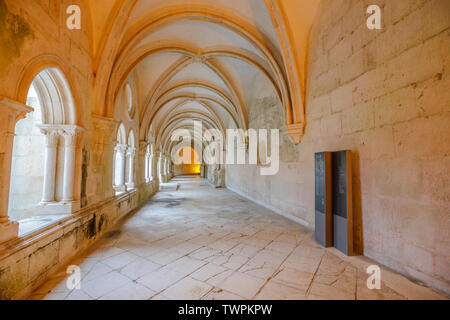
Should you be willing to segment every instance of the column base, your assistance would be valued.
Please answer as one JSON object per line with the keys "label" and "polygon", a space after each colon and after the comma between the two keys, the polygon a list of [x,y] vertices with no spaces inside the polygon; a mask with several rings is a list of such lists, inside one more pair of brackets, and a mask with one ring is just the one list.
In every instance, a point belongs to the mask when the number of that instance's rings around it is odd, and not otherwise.
{"label": "column base", "polygon": [[127,183],[126,186],[127,191],[128,190],[132,190],[135,189],[135,184],[133,183]]}
{"label": "column base", "polygon": [[80,210],[80,206],[79,202],[41,202],[35,209],[35,215],[39,216],[46,215],[64,215],[71,214],[75,212]]}
{"label": "column base", "polygon": [[10,240],[14,239],[18,237],[19,228],[19,224],[17,222],[9,221],[6,223],[0,223],[0,243],[6,242]]}

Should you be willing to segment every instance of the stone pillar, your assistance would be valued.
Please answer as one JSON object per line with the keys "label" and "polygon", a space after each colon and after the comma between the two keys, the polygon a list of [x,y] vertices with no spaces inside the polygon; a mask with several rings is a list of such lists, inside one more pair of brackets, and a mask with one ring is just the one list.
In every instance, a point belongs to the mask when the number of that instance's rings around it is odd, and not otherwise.
{"label": "stone pillar", "polygon": [[118,192],[124,192],[126,191],[125,182],[125,154],[127,147],[126,145],[121,144],[117,144],[115,148],[115,153],[114,162],[115,160],[114,169],[114,189]]}
{"label": "stone pillar", "polygon": [[168,182],[170,179],[169,162],[169,157],[166,155],[164,155],[164,182]]}
{"label": "stone pillar", "polygon": [[157,178],[157,156],[155,154],[151,154],[150,158],[151,164],[151,178],[152,180],[156,180]]}
{"label": "stone pillar", "polygon": [[72,126],[65,128],[63,132],[65,144],[65,159],[64,168],[63,185],[63,189],[62,202],[72,202],[74,199],[74,191],[75,173],[76,151],[78,139],[82,128],[75,126]]}
{"label": "stone pillar", "polygon": [[163,173],[164,175],[163,168],[163,158],[161,154],[158,154],[157,157],[157,164],[158,170],[157,168],[158,179],[161,181],[159,182],[163,182]]}
{"label": "stone pillar", "polygon": [[128,176],[127,189],[130,190],[135,188],[134,175],[134,165],[136,153],[136,149],[131,147],[127,149],[127,155],[129,163],[128,170],[129,168]]}
{"label": "stone pillar", "polygon": [[145,163],[144,161],[145,169],[145,181],[146,183],[150,182],[150,154],[147,152],[145,155]]}
{"label": "stone pillar", "polygon": [[93,203],[109,197],[113,197],[115,193],[113,177],[114,175],[110,173],[113,172],[114,168],[113,164],[115,160],[115,142],[117,138],[117,132],[118,122],[112,118],[108,118],[92,114],[93,132],[93,162],[92,171],[95,176],[90,177],[88,176],[87,180],[98,178],[102,185],[95,188],[91,188],[91,181],[83,181],[86,185],[86,194],[80,196],[87,199],[89,193],[89,201]]}
{"label": "stone pillar", "polygon": [[172,178],[171,163],[169,156],[167,159],[167,179],[170,180]]}
{"label": "stone pillar", "polygon": [[215,174],[215,185],[213,185],[217,188],[221,188],[225,187],[225,169],[223,168],[217,167],[214,174]]}
{"label": "stone pillar", "polygon": [[164,159],[163,167],[164,169],[163,173],[164,172],[165,179],[167,179],[168,173],[168,161],[166,156],[165,155],[163,159]]}
{"label": "stone pillar", "polygon": [[153,180],[154,179],[153,170],[153,160],[154,156],[150,153],[148,155],[148,180],[149,182]]}
{"label": "stone pillar", "polygon": [[53,202],[55,201],[56,172],[57,151],[57,147],[59,136],[59,130],[49,127],[40,127],[41,133],[45,135],[45,142],[46,140],[45,151],[44,174],[43,193],[41,203],[43,204]]}
{"label": "stone pillar", "polygon": [[[149,146],[148,142],[144,141],[140,141],[139,145],[138,162],[138,170],[139,176],[138,174],[137,181],[138,185],[150,182],[149,163],[150,154],[149,151]],[[142,169],[144,169],[144,174],[142,177]]]}
{"label": "stone pillar", "polygon": [[11,169],[13,145],[15,128],[17,121],[25,117],[27,112],[33,112],[32,108],[20,103],[1,96],[0,97],[0,181],[0,243],[16,238],[18,235],[18,223],[9,220],[8,211],[8,206],[10,186]]}

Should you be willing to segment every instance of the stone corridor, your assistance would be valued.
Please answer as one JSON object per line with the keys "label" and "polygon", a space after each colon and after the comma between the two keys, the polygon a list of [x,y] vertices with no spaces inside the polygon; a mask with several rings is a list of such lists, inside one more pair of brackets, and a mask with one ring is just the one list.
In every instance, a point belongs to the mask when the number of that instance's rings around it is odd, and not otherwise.
{"label": "stone corridor", "polygon": [[315,243],[311,231],[235,194],[229,190],[212,188],[205,180],[188,177],[175,179],[161,186],[161,191],[133,215],[129,216],[112,231],[107,234],[92,247],[70,263],[81,268],[81,289],[68,290],[66,285],[67,279],[65,268],[51,278],[33,293],[30,299],[96,299],[209,300],[258,299],[264,300],[281,299],[435,299],[445,298],[430,289],[419,285],[392,271],[382,268],[382,290],[369,290],[365,284],[368,276],[365,272],[366,265],[375,264],[364,257],[346,257],[333,249],[324,249]]}

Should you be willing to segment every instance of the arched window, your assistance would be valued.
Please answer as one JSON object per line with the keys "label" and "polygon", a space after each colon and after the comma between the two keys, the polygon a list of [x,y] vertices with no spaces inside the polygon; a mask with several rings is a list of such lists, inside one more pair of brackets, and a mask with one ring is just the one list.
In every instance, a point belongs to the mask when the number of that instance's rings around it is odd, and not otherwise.
{"label": "arched window", "polygon": [[[11,180],[9,200],[9,215],[13,221],[17,221],[29,218],[36,215],[41,216],[52,215],[46,220],[54,220],[55,216],[69,214],[79,209],[79,197],[74,194],[75,178],[75,161],[78,137],[83,129],[76,125],[76,112],[72,95],[67,80],[58,68],[49,68],[40,72],[33,80],[28,92],[27,103],[35,110],[16,123],[12,161]],[[33,228],[38,227],[40,223],[32,223]],[[42,224],[44,218],[39,220]]]}
{"label": "arched window", "polygon": [[113,171],[114,179],[113,178],[114,184],[114,188],[117,194],[122,193],[126,191],[125,180],[125,158],[127,149],[126,140],[126,133],[125,128],[122,123],[119,127],[117,134],[116,146],[115,146]]}
{"label": "arched window", "polygon": [[190,175],[200,175],[201,171],[201,164],[199,160],[199,154],[195,149],[190,146],[185,146],[181,145],[174,148],[174,151],[177,151],[174,156],[174,164],[175,162],[174,171],[175,176]]}
{"label": "arched window", "polygon": [[161,182],[164,181],[164,158],[162,152],[159,152],[158,155],[157,168],[157,172],[158,178]]}
{"label": "arched window", "polygon": [[150,150],[149,167],[149,175],[150,181],[152,181],[156,179],[156,158],[154,146],[152,143],[150,146]]}
{"label": "arched window", "polygon": [[151,178],[151,174],[150,172],[151,166],[150,162],[151,158],[151,154],[150,149],[151,151],[151,146],[149,145],[147,145],[146,149],[144,167],[145,165],[145,174],[144,179],[145,177],[145,182],[150,182]]}
{"label": "arched window", "polygon": [[130,190],[135,188],[134,177],[134,169],[136,153],[135,140],[135,136],[133,130],[131,130],[128,137],[127,159],[127,163],[126,165],[128,174],[127,178],[127,189],[131,189]]}

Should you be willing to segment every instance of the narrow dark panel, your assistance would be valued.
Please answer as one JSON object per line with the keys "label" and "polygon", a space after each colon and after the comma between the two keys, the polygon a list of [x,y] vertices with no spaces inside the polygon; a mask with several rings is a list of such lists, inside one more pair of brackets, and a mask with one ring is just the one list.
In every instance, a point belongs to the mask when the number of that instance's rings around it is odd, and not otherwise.
{"label": "narrow dark panel", "polygon": [[333,214],[333,234],[334,246],[339,250],[348,255],[353,255],[353,230],[352,207],[352,178],[351,155],[351,151],[341,151],[332,153],[332,165],[333,193],[332,200],[333,206],[332,210]]}
{"label": "narrow dark panel", "polygon": [[333,231],[332,222],[331,199],[332,196],[331,191],[332,186],[331,183],[331,153],[329,152],[315,153],[315,240],[324,247],[331,247],[333,244],[332,229]]}

